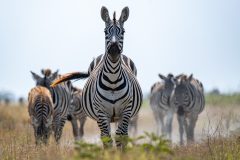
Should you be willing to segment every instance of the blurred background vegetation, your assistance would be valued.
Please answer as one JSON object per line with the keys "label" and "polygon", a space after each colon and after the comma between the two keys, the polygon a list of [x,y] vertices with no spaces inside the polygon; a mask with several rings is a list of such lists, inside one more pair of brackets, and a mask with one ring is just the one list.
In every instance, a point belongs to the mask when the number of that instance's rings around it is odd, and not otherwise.
{"label": "blurred background vegetation", "polygon": [[[211,106],[215,106],[235,105],[240,105],[240,91],[236,92],[223,93],[217,88],[215,88],[210,91],[205,93],[205,96],[206,104]],[[24,96],[20,97],[15,96],[15,94],[9,91],[4,90],[0,90],[0,104],[8,105],[13,104],[18,104],[23,105],[27,103],[27,94],[24,98]],[[149,93],[145,93],[144,95],[144,99],[143,106],[147,106],[148,104],[148,98],[150,94]]]}

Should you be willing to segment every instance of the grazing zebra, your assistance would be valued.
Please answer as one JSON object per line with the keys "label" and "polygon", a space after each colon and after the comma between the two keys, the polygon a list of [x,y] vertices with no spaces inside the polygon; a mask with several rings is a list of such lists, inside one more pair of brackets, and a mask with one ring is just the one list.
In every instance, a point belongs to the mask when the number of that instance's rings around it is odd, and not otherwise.
{"label": "grazing zebra", "polygon": [[173,107],[170,106],[170,97],[173,90],[175,86],[176,81],[173,75],[172,74],[168,74],[166,78],[163,74],[159,74],[159,76],[162,80],[161,82],[157,82],[151,87],[150,104],[152,110],[157,124],[157,135],[160,135],[160,126],[162,135],[167,136],[167,138],[171,140],[172,127],[172,123],[173,117],[175,111]]}
{"label": "grazing zebra", "polygon": [[[123,26],[129,15],[129,10],[127,6],[123,9],[119,20],[116,20],[115,11],[113,15],[113,20],[110,19],[108,11],[106,7],[102,7],[101,12],[101,16],[106,25],[105,32],[105,46],[106,50],[104,55],[97,57],[90,65],[88,73],[77,72],[68,74],[63,78],[54,82],[53,86],[64,81],[78,78],[89,77],[83,89],[82,102],[84,110],[88,116],[97,121],[99,127],[101,132],[101,137],[103,141],[104,147],[112,146],[112,141],[110,133],[110,122],[118,122],[118,127],[116,131],[116,145],[121,148],[126,145],[125,137],[128,135],[128,127],[130,119],[135,116],[138,112],[142,103],[142,92],[139,84],[136,78],[136,71],[134,63],[128,58],[122,54],[123,48],[123,44],[124,30]],[[107,136],[108,141],[105,140]]]}
{"label": "grazing zebra", "polygon": [[170,99],[171,105],[177,108],[177,118],[179,123],[180,143],[182,146],[183,142],[183,138],[184,128],[187,136],[187,143],[193,142],[194,140],[194,130],[198,116],[203,110],[205,105],[204,91],[203,86],[201,82],[193,78],[192,74],[188,77],[185,75],[178,77],[178,81],[176,87],[173,92]]}
{"label": "grazing zebra", "polygon": [[52,130],[53,110],[54,108],[52,100],[51,95],[48,89],[44,87],[38,86],[31,89],[28,95],[28,110],[32,125],[34,129],[35,141],[37,145],[41,143],[39,142],[44,142],[42,143],[47,144]]}
{"label": "grazing zebra", "polygon": [[53,123],[54,136],[57,143],[58,144],[62,134],[62,130],[66,121],[68,113],[68,110],[70,106],[72,98],[72,93],[71,82],[69,81],[55,87],[54,88],[50,87],[50,85],[54,79],[61,77],[58,75],[58,71],[57,71],[52,74],[50,69],[45,69],[47,70],[42,70],[42,75],[43,73],[44,77],[42,77],[33,72],[31,72],[34,80],[36,81],[36,85],[45,87],[50,91],[53,101],[54,106]]}
{"label": "grazing zebra", "polygon": [[[82,99],[82,90],[75,87],[73,87],[73,100],[69,109],[68,121],[69,120],[70,120],[72,125],[74,137],[75,137],[75,140],[79,140],[83,137],[84,133],[84,125],[86,121],[87,116],[84,111],[81,103]],[[79,119],[80,127],[81,128],[78,128],[78,121]]]}

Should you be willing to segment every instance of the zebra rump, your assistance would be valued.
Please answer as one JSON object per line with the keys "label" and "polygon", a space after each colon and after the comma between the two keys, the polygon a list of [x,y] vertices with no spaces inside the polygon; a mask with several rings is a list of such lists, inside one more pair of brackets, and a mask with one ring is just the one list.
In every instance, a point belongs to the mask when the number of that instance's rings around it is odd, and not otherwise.
{"label": "zebra rump", "polygon": [[53,109],[53,104],[52,100],[51,95],[47,88],[39,86],[38,86],[31,89],[28,95],[28,110],[32,125],[34,129],[35,140],[36,144],[40,144],[42,142],[47,145],[52,129]]}

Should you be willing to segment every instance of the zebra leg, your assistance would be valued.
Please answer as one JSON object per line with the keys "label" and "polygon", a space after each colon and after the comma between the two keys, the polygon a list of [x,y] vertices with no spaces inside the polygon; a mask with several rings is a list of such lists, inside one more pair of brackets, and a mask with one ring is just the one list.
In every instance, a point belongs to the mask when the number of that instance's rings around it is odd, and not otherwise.
{"label": "zebra leg", "polygon": [[179,127],[180,141],[180,145],[183,145],[183,141],[184,127],[184,118],[185,120],[184,115],[180,114],[177,114],[178,124],[179,122]]}
{"label": "zebra leg", "polygon": [[194,142],[194,130],[196,123],[196,122],[198,118],[198,114],[194,114],[190,116],[189,120],[188,133],[189,135],[188,136],[187,143],[189,144],[193,142]]}
{"label": "zebra leg", "polygon": [[138,115],[137,115],[131,119],[129,126],[129,131],[131,131],[132,135],[135,137],[137,133],[137,127]]}
{"label": "zebra leg", "polygon": [[45,128],[49,130],[45,132],[43,139],[43,141],[45,145],[48,145],[49,139],[51,134],[51,130],[49,128]]}
{"label": "zebra leg", "polygon": [[77,141],[80,139],[79,134],[78,125],[77,120],[74,116],[74,119],[73,117],[71,121],[73,132],[73,134],[76,142]]}
{"label": "zebra leg", "polygon": [[128,127],[131,116],[131,110],[129,109],[125,111],[124,111],[121,119],[119,120],[118,127],[116,131],[116,146],[121,149],[124,149],[127,144],[128,136]]}
{"label": "zebra leg", "polygon": [[37,131],[35,130],[34,129],[35,142],[36,145],[40,145],[41,143],[41,137],[37,135]]}
{"label": "zebra leg", "polygon": [[188,117],[184,117],[184,127],[187,139],[187,143],[188,145],[189,135],[189,118]]}
{"label": "zebra leg", "polygon": [[161,130],[163,134],[163,118],[162,114],[158,111],[153,111],[154,119],[155,117],[156,124],[157,128],[156,126],[157,130],[157,136],[160,136],[160,128],[161,126]]}
{"label": "zebra leg", "polygon": [[58,123],[55,127],[54,136],[57,143],[58,145],[60,143],[60,139],[62,135],[62,130],[65,124],[66,118],[62,118],[60,121],[60,123]]}
{"label": "zebra leg", "polygon": [[48,145],[48,141],[49,137],[48,135],[44,135],[43,139],[43,143],[46,145]]}
{"label": "zebra leg", "polygon": [[166,133],[167,137],[171,142],[172,140],[172,123],[174,112],[171,110],[170,109],[167,113],[166,128],[165,126],[166,129]]}
{"label": "zebra leg", "polygon": [[108,117],[101,111],[99,109],[98,114],[98,118],[97,122],[98,126],[100,129],[101,135],[101,139],[103,143],[103,147],[106,148],[112,147],[112,142],[113,142],[111,138],[110,132],[111,130],[110,121]]}
{"label": "zebra leg", "polygon": [[[164,113],[163,112],[159,112],[158,116],[159,120],[158,121],[158,126],[161,127],[161,134],[164,138],[166,135],[166,128],[165,119],[166,117]],[[160,135],[159,133],[158,136]]]}
{"label": "zebra leg", "polygon": [[133,119],[132,119],[129,121],[128,130],[130,133],[130,135],[133,131],[134,129],[134,125],[133,122],[134,124]]}
{"label": "zebra leg", "polygon": [[79,134],[81,140],[84,134],[84,126],[86,121],[86,117],[84,117],[79,120],[80,122]]}

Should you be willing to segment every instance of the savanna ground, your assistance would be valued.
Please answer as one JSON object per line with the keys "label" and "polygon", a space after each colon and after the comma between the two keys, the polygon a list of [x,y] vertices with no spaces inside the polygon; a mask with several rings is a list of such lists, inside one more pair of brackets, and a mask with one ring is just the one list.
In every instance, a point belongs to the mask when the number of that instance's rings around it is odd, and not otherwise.
{"label": "savanna ground", "polygon": [[195,137],[196,141],[194,144],[181,146],[178,145],[179,140],[178,125],[175,115],[173,125],[173,144],[170,144],[165,140],[156,136],[155,137],[156,127],[152,112],[146,100],[141,108],[138,129],[137,138],[129,138],[129,144],[125,151],[120,151],[114,148],[105,150],[102,149],[99,137],[99,131],[95,122],[89,119],[88,120],[85,126],[85,134],[83,142],[74,143],[71,126],[69,122],[66,123],[60,145],[56,145],[52,137],[48,146],[35,146],[32,127],[29,122],[29,118],[26,106],[14,105],[8,106],[0,105],[0,160],[35,159],[43,160],[66,159],[108,159],[117,159],[115,160],[126,159],[149,160],[158,159],[181,160],[196,160],[200,159],[203,160],[207,159],[216,160],[236,160],[240,159],[240,95],[210,95],[206,97],[207,104],[205,109],[200,115],[195,130]]}

